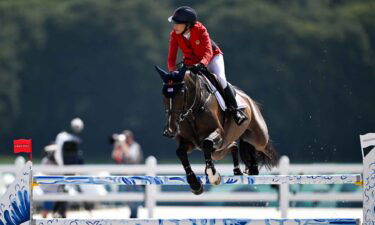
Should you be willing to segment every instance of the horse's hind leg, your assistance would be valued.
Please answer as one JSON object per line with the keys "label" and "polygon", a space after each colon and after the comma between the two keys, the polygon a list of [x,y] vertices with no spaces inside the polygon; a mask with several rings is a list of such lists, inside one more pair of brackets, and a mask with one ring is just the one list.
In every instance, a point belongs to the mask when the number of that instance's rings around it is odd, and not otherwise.
{"label": "horse's hind leg", "polygon": [[247,142],[246,142],[241,139],[240,138],[239,144],[240,156],[246,167],[245,171],[243,171],[249,175],[257,175],[259,174],[259,170],[257,160],[256,151],[255,147]]}
{"label": "horse's hind leg", "polygon": [[189,149],[189,146],[182,142],[181,143],[180,141],[179,146],[176,151],[176,153],[180,160],[183,166],[186,173],[187,180],[190,186],[192,193],[198,195],[202,193],[203,193],[203,186],[197,178],[195,174],[191,168],[187,153]]}
{"label": "horse's hind leg", "polygon": [[234,142],[231,147],[230,145],[229,148],[230,148],[233,160],[234,170],[233,168],[234,175],[243,175],[243,174],[240,169],[239,164],[238,147],[236,142]]}

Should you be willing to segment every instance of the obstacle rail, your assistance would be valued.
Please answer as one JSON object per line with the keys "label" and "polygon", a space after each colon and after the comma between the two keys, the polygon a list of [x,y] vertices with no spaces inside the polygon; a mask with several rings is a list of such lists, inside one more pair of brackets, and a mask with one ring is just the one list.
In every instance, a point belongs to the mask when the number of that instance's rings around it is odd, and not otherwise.
{"label": "obstacle rail", "polygon": [[[133,185],[189,185],[185,176],[107,176],[103,177],[89,176],[34,176],[34,184],[110,184]],[[340,174],[336,175],[274,175],[252,176],[221,176],[221,180],[220,184],[232,185],[243,184],[251,185],[268,184],[356,184],[360,183],[362,178],[360,174]],[[198,180],[204,185],[211,185],[207,176],[197,176]]]}
{"label": "obstacle rail", "polygon": [[[99,184],[104,185],[108,184],[129,185],[189,185],[186,179],[186,176],[106,176],[102,177],[92,176],[34,176],[34,184]],[[272,184],[332,184],[357,183],[361,182],[361,174],[342,174],[340,175],[274,175],[252,176],[221,176],[221,184],[232,185],[249,185]],[[205,176],[197,176],[197,179],[204,185],[210,185],[209,179]]]}
{"label": "obstacle rail", "polygon": [[[230,224],[253,225],[299,225],[342,224],[360,224],[359,219],[348,218],[336,219],[264,219],[260,220],[227,218],[229,219],[152,219],[108,220],[101,220],[63,219],[38,219],[36,220],[32,218],[32,197],[31,189],[32,185],[55,184],[105,184],[140,185],[187,185],[186,178],[181,176],[109,176],[105,177],[75,176],[32,176],[32,165],[29,161],[20,174],[4,195],[0,202],[0,225],[10,224],[11,225],[16,225],[27,222],[39,225],[55,224],[60,225],[82,224],[109,225],[136,225],[140,224],[144,225],[169,224],[177,225],[182,224],[187,225]],[[266,184],[319,184],[358,183],[363,182],[363,225],[375,225],[375,219],[375,174],[375,133],[360,136],[364,168],[363,175],[357,174],[327,175],[279,175],[257,176],[222,176],[222,185],[232,185],[245,184],[249,185]],[[209,184],[207,176],[199,176],[199,180],[204,184]]]}
{"label": "obstacle rail", "polygon": [[328,225],[326,224],[335,225],[354,225],[359,224],[359,219],[295,219],[291,220],[285,219],[266,219],[262,220],[258,219],[257,220],[247,219],[236,219],[231,219],[144,219],[122,220],[95,220],[73,219],[62,219],[40,220],[36,220],[36,225],[48,225],[53,224],[64,225],[81,224],[92,225],[90,224],[99,225],[164,225],[293,225]]}

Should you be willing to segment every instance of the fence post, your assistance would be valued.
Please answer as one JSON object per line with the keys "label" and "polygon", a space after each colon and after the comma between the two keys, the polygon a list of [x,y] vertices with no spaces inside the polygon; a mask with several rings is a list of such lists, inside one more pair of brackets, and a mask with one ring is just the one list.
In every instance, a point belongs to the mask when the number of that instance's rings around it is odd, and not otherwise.
{"label": "fence post", "polygon": [[375,133],[369,133],[364,135],[360,135],[360,139],[363,159],[363,174],[362,178],[363,182],[363,225],[373,225],[375,220],[374,207],[375,198],[373,194],[375,185],[374,173],[375,167]]}
{"label": "fence post", "polygon": [[[287,184],[281,184],[279,187],[279,209],[281,213],[281,218],[287,218],[288,214],[289,202],[289,184],[285,183]],[[286,156],[282,156],[280,159],[279,163],[280,171],[280,175],[288,175],[289,173],[289,167],[290,161],[288,157]]]}
{"label": "fence post", "polygon": [[[148,211],[148,218],[153,218],[154,214],[154,210],[156,206],[156,202],[157,190],[158,187],[155,185],[146,185],[145,189],[146,191],[146,197],[145,204]],[[146,175],[149,176],[156,176],[156,172],[157,162],[156,158],[153,156],[149,156],[146,160]]]}

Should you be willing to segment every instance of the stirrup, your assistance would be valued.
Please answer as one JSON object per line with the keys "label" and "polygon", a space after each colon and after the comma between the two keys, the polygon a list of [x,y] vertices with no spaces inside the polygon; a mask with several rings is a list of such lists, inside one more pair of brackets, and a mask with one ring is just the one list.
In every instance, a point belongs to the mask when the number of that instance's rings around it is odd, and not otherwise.
{"label": "stirrup", "polygon": [[241,110],[237,109],[236,108],[233,112],[233,117],[237,125],[240,126],[242,123],[248,119],[246,115]]}

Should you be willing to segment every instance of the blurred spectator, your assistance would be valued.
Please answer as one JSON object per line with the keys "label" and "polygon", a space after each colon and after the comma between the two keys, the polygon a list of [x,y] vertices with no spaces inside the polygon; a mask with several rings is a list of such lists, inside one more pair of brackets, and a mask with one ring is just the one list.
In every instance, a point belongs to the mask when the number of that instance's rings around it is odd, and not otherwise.
{"label": "blurred spectator", "polygon": [[61,166],[66,165],[83,164],[82,151],[80,148],[80,145],[82,142],[81,138],[78,135],[84,130],[84,125],[83,121],[79,118],[74,118],[71,122],[71,133],[64,131],[60,132],[57,136],[55,142],[56,146],[56,150],[54,155],[57,165]]}
{"label": "blurred spectator", "polygon": [[[125,130],[120,134],[113,134],[110,141],[113,145],[112,157],[117,164],[139,164],[143,163],[143,153],[141,147],[134,139],[133,133],[129,130]],[[119,192],[129,191],[134,192],[139,192],[144,191],[144,187],[140,186],[130,185],[119,185]],[[138,208],[141,204],[137,202],[129,202],[128,205],[130,209],[130,218],[138,218]]]}
{"label": "blurred spectator", "polygon": [[[42,160],[42,164],[49,165],[56,165],[60,166],[69,165],[80,165],[84,163],[80,146],[82,142],[81,138],[79,136],[84,129],[84,125],[83,121],[79,118],[75,118],[70,122],[71,128],[71,132],[64,131],[60,132],[56,137],[54,144],[45,147],[45,155]],[[66,218],[67,202],[45,202],[43,205],[43,210],[42,215],[46,217],[48,213],[52,208],[54,216],[52,217],[57,217]],[[43,187],[43,191],[46,193],[56,192],[63,193],[67,193],[68,191],[66,185],[54,185],[54,187],[50,186]],[[84,208],[89,211],[93,208],[93,204],[84,202]],[[82,192],[80,186],[76,186],[77,192]],[[74,174],[64,174],[67,175],[76,175]]]}

